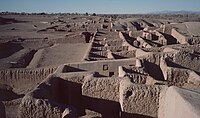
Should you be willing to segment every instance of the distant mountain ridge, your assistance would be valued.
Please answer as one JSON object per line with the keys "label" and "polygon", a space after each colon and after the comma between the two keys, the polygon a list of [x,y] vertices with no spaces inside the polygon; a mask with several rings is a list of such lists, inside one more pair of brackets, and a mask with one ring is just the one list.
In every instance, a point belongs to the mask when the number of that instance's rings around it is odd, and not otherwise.
{"label": "distant mountain ridge", "polygon": [[189,11],[182,10],[178,11],[164,11],[152,12],[148,14],[200,14],[200,11]]}

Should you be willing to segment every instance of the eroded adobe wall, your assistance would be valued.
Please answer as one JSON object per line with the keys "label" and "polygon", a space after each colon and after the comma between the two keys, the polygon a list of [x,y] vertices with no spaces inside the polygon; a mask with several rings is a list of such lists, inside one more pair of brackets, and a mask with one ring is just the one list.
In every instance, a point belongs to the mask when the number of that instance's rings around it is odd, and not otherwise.
{"label": "eroded adobe wall", "polygon": [[119,117],[120,107],[118,102],[119,100],[119,82],[122,80],[119,78],[87,78],[83,84],[82,89],[83,100],[82,98],[83,107],[85,108],[86,112],[86,114],[96,114],[101,116],[102,117]]}
{"label": "eroded adobe wall", "polygon": [[170,63],[172,63],[168,60],[165,60],[161,59],[160,64],[160,66],[164,76],[164,78],[168,83],[168,85],[185,86],[183,85],[187,84],[191,84],[191,83],[195,85],[199,85],[200,79],[199,80],[199,76],[196,72],[189,69],[180,68],[175,66],[172,67]]}
{"label": "eroded adobe wall", "polygon": [[124,41],[118,39],[114,40],[102,41],[94,42],[101,45],[105,45],[106,43],[111,46],[122,46],[122,42]]}
{"label": "eroded adobe wall", "polygon": [[181,85],[185,83],[187,83],[189,75],[188,72],[188,70],[186,69],[172,68],[173,67],[169,68],[168,73],[167,71],[168,77],[167,81],[170,82],[172,82],[172,84],[179,85],[180,84]]}
{"label": "eroded adobe wall", "polygon": [[[81,99],[81,94],[82,96],[81,90],[81,86],[85,75],[85,73],[76,76],[69,74],[61,74],[57,75],[53,74],[54,75],[49,76],[33,90],[27,94],[25,96],[22,100],[22,101],[18,109],[18,115],[20,118],[31,117],[41,117],[58,118],[62,116],[63,114],[68,116],[69,115],[74,118],[76,118],[79,113],[79,115],[83,114],[82,110]],[[66,114],[65,110],[70,110],[69,114]],[[58,77],[60,76],[64,78],[62,78]]]}
{"label": "eroded adobe wall", "polygon": [[127,58],[133,58],[137,55],[135,53],[137,52],[134,50],[130,51],[125,51],[117,52],[113,52],[113,54],[119,55],[119,56]]}
{"label": "eroded adobe wall", "polygon": [[114,77],[118,76],[118,66],[122,66],[135,65],[135,59],[123,59],[119,60],[109,60],[105,61],[91,62],[87,62],[76,64],[77,63],[71,64],[66,65],[68,66],[79,69],[80,70],[91,71],[95,72],[99,72],[100,75],[109,76],[110,71],[111,72],[114,72],[114,75],[112,76],[116,76]]}
{"label": "eroded adobe wall", "polygon": [[188,41],[187,37],[178,32],[177,30],[173,28],[171,32],[171,35],[175,38],[176,38],[179,43],[182,44],[187,44],[188,42]]}
{"label": "eroded adobe wall", "polygon": [[142,36],[143,32],[144,31],[133,31],[135,32],[131,31],[133,32],[129,32],[129,36],[133,37],[134,38],[138,38],[136,37]]}
{"label": "eroded adobe wall", "polygon": [[130,47],[126,46],[110,46],[106,47],[92,47],[92,50],[90,51],[99,52],[97,51],[102,51],[111,50],[112,52],[123,51],[128,51],[128,48]]}
{"label": "eroded adobe wall", "polygon": [[131,74],[129,75],[128,75],[131,80],[131,82],[139,84],[145,84],[147,80],[147,75],[137,74]]}
{"label": "eroded adobe wall", "polygon": [[62,111],[65,109],[63,108],[62,110],[62,108],[55,105],[56,104],[48,103],[50,102],[43,99],[36,99],[32,97],[28,96],[25,96],[22,100],[22,102],[19,107],[18,110],[18,117],[21,118],[42,118],[46,117],[51,118],[58,118],[62,116]]}
{"label": "eroded adobe wall", "polygon": [[173,24],[165,24],[163,27],[163,33],[170,35],[171,35],[172,30],[173,26]]}
{"label": "eroded adobe wall", "polygon": [[46,79],[33,90],[24,97],[21,104],[19,108],[19,117],[60,117],[64,112],[65,108],[75,108],[71,111],[76,111],[78,116],[104,117],[116,117],[114,118],[123,117],[137,117],[141,116],[150,117],[157,117],[158,110],[159,104],[159,99],[160,93],[164,90],[165,86],[143,85],[138,85],[131,82],[127,84],[120,84],[125,79],[131,80],[127,77],[114,77],[110,78],[108,77],[102,78],[98,78],[94,77],[87,72],[78,72],[78,74],[70,73],[56,73],[50,76]]}
{"label": "eroded adobe wall", "polygon": [[175,55],[174,62],[175,63],[185,68],[188,68],[197,72],[200,72],[200,65],[199,60],[200,62],[200,56],[198,54],[194,54],[183,51],[180,51],[179,53]]}
{"label": "eroded adobe wall", "polygon": [[107,56],[107,51],[101,51],[97,52],[90,52],[89,54],[89,58],[90,56],[95,57],[102,57],[106,58]]}
{"label": "eroded adobe wall", "polygon": [[160,67],[162,71],[164,79],[167,80],[168,78],[168,71],[169,69],[167,64],[165,60],[164,58],[163,60],[163,56],[160,61]]}
{"label": "eroded adobe wall", "polygon": [[[7,84],[11,86],[17,86],[19,87],[32,85],[33,83],[35,84],[39,83],[43,80],[50,74],[51,74],[55,71],[57,67],[46,67],[44,68],[28,69],[23,68],[13,69],[1,70],[0,73],[0,79],[1,77],[0,82],[3,84]],[[23,85],[20,84],[24,83],[23,84]]]}
{"label": "eroded adobe wall", "polygon": [[160,93],[165,92],[166,88],[166,86],[156,85],[142,85],[130,83],[130,81],[128,80],[122,80],[120,84],[120,104],[122,111],[122,117],[126,118],[131,117],[157,117],[158,112],[159,104]]}
{"label": "eroded adobe wall", "polygon": [[168,65],[167,61],[162,58],[160,61],[160,67],[161,69],[165,80],[169,82],[168,84],[179,85],[183,85],[183,84],[188,82],[189,74],[190,71],[188,69],[184,69],[180,68],[172,67],[169,65]]}

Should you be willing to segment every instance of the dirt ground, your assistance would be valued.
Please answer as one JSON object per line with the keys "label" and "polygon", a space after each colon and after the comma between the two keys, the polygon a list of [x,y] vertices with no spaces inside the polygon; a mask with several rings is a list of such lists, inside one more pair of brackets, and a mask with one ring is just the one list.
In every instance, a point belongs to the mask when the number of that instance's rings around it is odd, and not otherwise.
{"label": "dirt ground", "polygon": [[88,46],[87,44],[76,43],[78,44],[56,44],[48,48],[38,50],[27,68],[33,68],[47,66],[54,65],[58,65],[66,63],[74,62],[78,62],[82,61],[83,58]]}

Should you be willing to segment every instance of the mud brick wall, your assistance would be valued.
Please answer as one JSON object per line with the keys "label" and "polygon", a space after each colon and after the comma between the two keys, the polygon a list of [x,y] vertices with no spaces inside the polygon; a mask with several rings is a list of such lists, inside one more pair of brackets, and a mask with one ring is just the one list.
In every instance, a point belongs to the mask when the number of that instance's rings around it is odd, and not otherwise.
{"label": "mud brick wall", "polygon": [[26,84],[39,83],[43,80],[50,74],[51,74],[55,71],[57,67],[46,67],[44,68],[28,69],[23,68],[15,69],[11,69],[1,70],[0,73],[0,82],[3,84],[13,85],[16,86],[14,85]]}

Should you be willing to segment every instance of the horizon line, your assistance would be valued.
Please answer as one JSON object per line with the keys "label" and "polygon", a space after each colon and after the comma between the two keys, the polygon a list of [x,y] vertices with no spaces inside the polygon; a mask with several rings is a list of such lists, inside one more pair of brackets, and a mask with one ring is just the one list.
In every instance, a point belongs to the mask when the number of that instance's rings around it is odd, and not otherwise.
{"label": "horizon line", "polygon": [[168,10],[156,11],[148,12],[140,13],[142,12],[138,13],[140,12],[136,13],[103,13],[89,12],[75,12],[77,11],[73,12],[52,12],[40,11],[42,12],[37,11],[33,12],[23,11],[11,11],[7,10],[9,11],[5,10],[7,11],[0,11],[2,13],[6,12],[11,13],[27,13],[31,14],[35,13],[39,13],[54,14],[60,14],[58,13],[62,14],[66,14],[64,13],[69,14],[87,14],[85,13],[91,14],[95,14],[93,13],[97,14],[101,14],[99,15],[104,14],[128,14],[126,15],[131,14],[166,14],[170,13],[168,14],[175,12],[183,12],[183,15],[185,11],[186,15],[188,13],[200,13],[200,11],[190,10]]}

